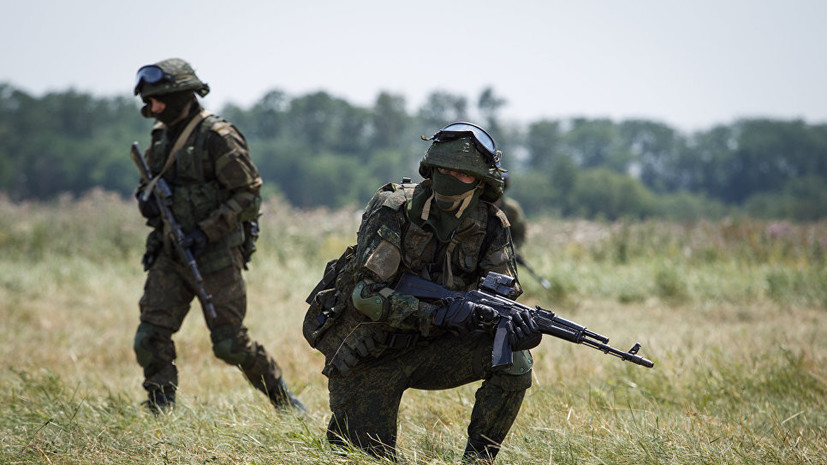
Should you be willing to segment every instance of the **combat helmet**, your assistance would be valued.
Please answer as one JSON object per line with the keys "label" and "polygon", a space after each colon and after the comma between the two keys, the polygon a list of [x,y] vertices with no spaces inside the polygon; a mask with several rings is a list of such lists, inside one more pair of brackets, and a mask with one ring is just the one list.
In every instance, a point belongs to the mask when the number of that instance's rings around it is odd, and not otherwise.
{"label": "combat helmet", "polygon": [[482,128],[474,124],[466,122],[454,122],[442,128],[430,138],[422,137],[423,140],[434,141],[420,162],[419,173],[425,178],[430,178],[434,167],[438,167],[466,173],[484,181],[486,185],[480,198],[493,203],[503,195],[503,169],[500,164],[502,153],[497,150],[493,138]]}
{"label": "combat helmet", "polygon": [[209,85],[200,80],[189,63],[179,58],[170,58],[157,63],[141,67],[137,72],[134,90],[135,95],[141,94],[143,98],[190,90],[194,91],[202,97],[206,96],[210,90]]}

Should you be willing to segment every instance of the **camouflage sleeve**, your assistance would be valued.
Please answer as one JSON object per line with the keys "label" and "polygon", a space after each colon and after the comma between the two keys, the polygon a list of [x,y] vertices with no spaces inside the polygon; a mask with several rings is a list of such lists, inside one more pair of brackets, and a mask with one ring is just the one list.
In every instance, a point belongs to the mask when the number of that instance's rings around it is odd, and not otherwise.
{"label": "camouflage sleeve", "polygon": [[222,188],[230,192],[228,199],[198,224],[210,240],[218,239],[238,227],[239,222],[257,219],[261,203],[260,190],[262,181],[250,157],[246,141],[238,130],[229,123],[221,122],[214,125],[207,138],[206,146],[215,164],[215,175]]}
{"label": "camouflage sleeve", "polygon": [[492,236],[487,240],[488,245],[487,249],[483,251],[482,258],[479,263],[480,272],[480,276],[484,276],[490,271],[492,271],[517,278],[516,288],[518,295],[522,294],[522,289],[517,274],[517,269],[514,249],[509,225],[510,223],[503,212],[492,205],[490,210],[489,221],[494,223],[495,227],[488,228],[488,233]]}
{"label": "camouflage sleeve", "polygon": [[356,270],[355,282],[362,285],[360,291],[352,296],[352,301],[357,310],[368,315],[375,321],[380,321],[400,330],[418,330],[427,335],[430,328],[430,316],[435,307],[412,296],[395,292],[392,287],[402,273],[401,261],[402,253],[401,237],[404,224],[404,193],[384,192],[380,190],[370,202],[363,217],[359,231],[356,251],[358,263]]}

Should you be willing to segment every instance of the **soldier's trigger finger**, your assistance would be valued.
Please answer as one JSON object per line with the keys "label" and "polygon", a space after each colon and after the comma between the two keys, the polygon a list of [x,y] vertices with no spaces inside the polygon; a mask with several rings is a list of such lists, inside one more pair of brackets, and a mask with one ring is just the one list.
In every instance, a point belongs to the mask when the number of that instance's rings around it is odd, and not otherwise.
{"label": "soldier's trigger finger", "polygon": [[517,324],[512,320],[509,319],[506,324],[506,330],[509,337],[509,340],[512,346],[518,345],[518,342],[523,335],[518,324]]}
{"label": "soldier's trigger finger", "polygon": [[517,325],[514,324],[514,321],[509,318],[505,325],[505,330],[508,335],[508,339],[511,343],[512,346],[517,343]]}
{"label": "soldier's trigger finger", "polygon": [[532,315],[529,311],[525,310],[523,313],[525,314],[525,318],[528,327],[531,332],[539,332],[540,330],[539,326],[536,322]]}
{"label": "soldier's trigger finger", "polygon": [[527,310],[521,310],[516,312],[513,316],[515,321],[522,331],[527,334],[535,332],[539,329],[530,314]]}

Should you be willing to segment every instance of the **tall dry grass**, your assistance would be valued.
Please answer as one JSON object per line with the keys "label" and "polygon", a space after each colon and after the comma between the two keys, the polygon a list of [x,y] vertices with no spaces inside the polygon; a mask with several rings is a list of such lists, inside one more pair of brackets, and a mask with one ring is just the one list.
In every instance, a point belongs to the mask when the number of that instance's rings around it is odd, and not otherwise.
{"label": "tall dry grass", "polygon": [[[534,383],[500,456],[502,463],[596,464],[600,463],[827,464],[827,266],[827,224],[768,223],[744,219],[689,223],[603,223],[542,219],[531,224],[525,254],[534,268],[554,284],[547,292],[527,275],[520,275],[527,292],[521,301],[545,306],[612,338],[612,344],[624,350],[639,340],[643,354],[656,362],[654,370],[631,366],[593,350],[548,337],[535,351]],[[250,331],[280,362],[289,385],[310,408],[303,418],[275,413],[260,395],[248,387],[237,370],[214,359],[201,311],[196,305],[176,338],[181,383],[178,409],[156,419],[138,407],[145,394],[131,348],[144,276],[139,263],[146,230],[132,203],[100,191],[78,199],[64,199],[48,204],[14,204],[0,198],[0,463],[376,463],[358,452],[339,454],[328,449],[323,432],[329,416],[321,356],[306,345],[300,333],[306,295],[318,279],[325,262],[354,240],[360,211],[298,211],[274,200],[265,205],[259,250],[247,275]],[[400,412],[400,450],[412,463],[456,463],[462,450],[476,384],[449,391],[406,393]]]}

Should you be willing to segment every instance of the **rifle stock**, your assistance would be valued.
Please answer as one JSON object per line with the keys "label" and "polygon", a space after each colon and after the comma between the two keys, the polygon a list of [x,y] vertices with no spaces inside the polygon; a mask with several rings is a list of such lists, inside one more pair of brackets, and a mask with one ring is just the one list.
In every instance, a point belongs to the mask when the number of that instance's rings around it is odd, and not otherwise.
{"label": "rifle stock", "polygon": [[179,258],[188,268],[195,282],[196,294],[203,308],[209,317],[213,319],[217,318],[216,310],[212,301],[212,297],[206,290],[203,278],[198,268],[196,260],[190,249],[182,246],[185,235],[180,225],[175,219],[171,209],[172,201],[172,192],[165,180],[160,177],[154,179],[146,160],[139,148],[138,142],[133,142],[131,149],[131,157],[138,168],[142,179],[148,187],[139,193],[141,200],[146,201],[152,196],[161,213],[161,217],[170,236],[171,241]]}
{"label": "rifle stock", "polygon": [[452,298],[463,298],[492,308],[498,313],[494,320],[486,323],[489,327],[495,327],[492,363],[494,367],[513,365],[513,351],[509,342],[507,323],[516,311],[527,310],[539,327],[541,332],[576,344],[582,344],[629,362],[649,368],[653,367],[654,363],[636,354],[641,346],[637,342],[627,353],[608,345],[609,338],[588,330],[584,326],[557,316],[554,312],[539,307],[533,308],[521,304],[508,297],[513,295],[515,278],[490,271],[482,280],[479,289],[466,292],[453,291],[409,273],[404,274],[395,288],[396,292],[411,295],[418,298],[438,300]]}

